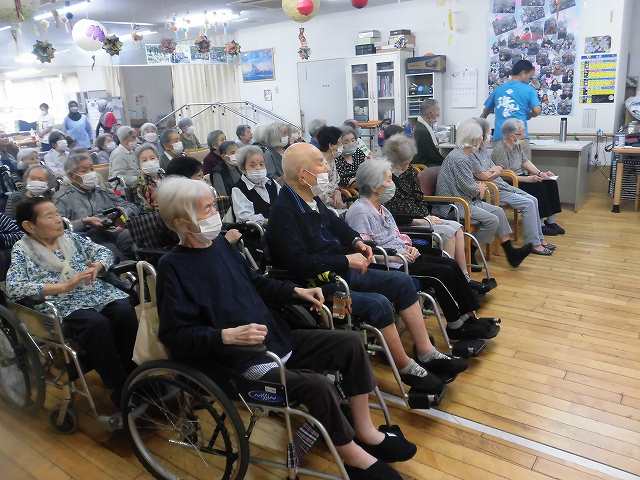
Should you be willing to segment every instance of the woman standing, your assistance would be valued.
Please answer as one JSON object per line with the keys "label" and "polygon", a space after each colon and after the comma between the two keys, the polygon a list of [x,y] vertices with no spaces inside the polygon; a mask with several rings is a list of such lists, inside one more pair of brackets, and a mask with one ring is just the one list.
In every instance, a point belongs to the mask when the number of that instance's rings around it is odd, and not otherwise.
{"label": "woman standing", "polygon": [[87,149],[91,148],[92,140],[92,129],[88,119],[85,115],[79,112],[79,107],[77,101],[71,101],[68,103],[69,113],[64,120],[64,128],[67,134],[75,140],[75,146]]}

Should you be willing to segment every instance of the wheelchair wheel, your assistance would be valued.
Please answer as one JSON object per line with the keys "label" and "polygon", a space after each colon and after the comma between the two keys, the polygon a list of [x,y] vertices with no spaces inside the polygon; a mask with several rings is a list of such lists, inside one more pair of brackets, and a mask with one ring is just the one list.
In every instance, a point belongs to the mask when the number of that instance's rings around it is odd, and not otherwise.
{"label": "wheelchair wheel", "polygon": [[11,312],[0,306],[0,397],[12,407],[32,411],[36,411],[41,408],[44,402],[45,392],[44,374],[38,349],[33,344],[30,339],[26,338],[20,329],[19,324]]}
{"label": "wheelchair wheel", "polygon": [[72,408],[68,408],[63,419],[61,424],[58,424],[58,418],[60,413],[60,409],[56,409],[50,412],[49,418],[49,422],[52,427],[59,433],[66,434],[70,435],[76,432],[78,428],[78,420],[76,412]]}
{"label": "wheelchair wheel", "polygon": [[135,454],[148,472],[158,479],[175,479],[179,478],[241,480],[246,475],[249,459],[249,445],[244,426],[234,405],[224,392],[208,377],[202,373],[169,361],[158,361],[145,363],[131,374],[123,391],[123,421],[134,447]]}

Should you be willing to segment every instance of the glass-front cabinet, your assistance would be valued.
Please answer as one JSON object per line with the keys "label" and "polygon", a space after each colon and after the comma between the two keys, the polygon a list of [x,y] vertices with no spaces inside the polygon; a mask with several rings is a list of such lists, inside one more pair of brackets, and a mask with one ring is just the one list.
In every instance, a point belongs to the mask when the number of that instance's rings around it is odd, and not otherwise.
{"label": "glass-front cabinet", "polygon": [[387,119],[394,123],[403,124],[406,119],[404,91],[404,82],[405,60],[411,56],[409,52],[399,51],[390,53],[357,56],[350,59],[347,63],[348,101],[348,107],[347,116],[361,122],[373,120],[383,120]]}

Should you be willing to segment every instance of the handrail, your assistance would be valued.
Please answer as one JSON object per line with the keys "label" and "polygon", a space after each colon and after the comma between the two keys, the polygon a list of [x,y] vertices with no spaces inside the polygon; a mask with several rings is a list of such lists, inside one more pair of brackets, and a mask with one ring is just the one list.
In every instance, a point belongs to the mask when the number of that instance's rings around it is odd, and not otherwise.
{"label": "handrail", "polygon": [[157,121],[154,125],[158,126],[167,119],[177,114],[186,108],[195,107],[205,107],[190,117],[194,118],[210,109],[213,111],[216,108],[220,108],[236,115],[253,124],[258,124],[258,122],[232,107],[236,105],[247,106],[252,108],[257,111],[282,122],[299,130],[303,130],[300,126],[252,102],[246,101],[235,101],[231,102],[192,103],[185,104],[169,113]]}

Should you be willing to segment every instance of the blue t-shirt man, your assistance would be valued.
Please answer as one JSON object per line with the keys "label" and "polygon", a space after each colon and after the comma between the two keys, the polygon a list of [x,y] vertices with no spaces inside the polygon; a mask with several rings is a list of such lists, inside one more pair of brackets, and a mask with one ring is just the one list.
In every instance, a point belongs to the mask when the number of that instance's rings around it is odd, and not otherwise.
{"label": "blue t-shirt man", "polygon": [[517,61],[513,68],[511,80],[497,87],[485,102],[482,116],[486,118],[492,111],[495,115],[495,125],[493,137],[495,141],[502,140],[502,125],[508,118],[515,118],[521,120],[525,126],[525,136],[528,137],[527,122],[529,118],[537,116],[541,112],[540,102],[536,90],[528,83],[535,70],[531,63],[525,60]]}

